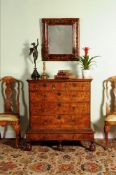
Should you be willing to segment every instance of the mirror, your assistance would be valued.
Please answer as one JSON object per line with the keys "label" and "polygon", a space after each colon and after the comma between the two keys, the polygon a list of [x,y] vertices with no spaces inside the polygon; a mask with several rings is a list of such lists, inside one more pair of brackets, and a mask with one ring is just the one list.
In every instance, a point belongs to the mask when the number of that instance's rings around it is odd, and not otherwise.
{"label": "mirror", "polygon": [[79,18],[43,18],[42,21],[42,60],[47,61],[73,61],[75,57],[79,56]]}

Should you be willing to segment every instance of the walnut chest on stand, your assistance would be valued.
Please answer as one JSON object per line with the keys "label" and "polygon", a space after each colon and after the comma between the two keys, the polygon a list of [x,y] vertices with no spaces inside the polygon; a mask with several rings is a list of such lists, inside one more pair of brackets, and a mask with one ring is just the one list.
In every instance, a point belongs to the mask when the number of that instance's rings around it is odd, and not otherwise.
{"label": "walnut chest on stand", "polygon": [[90,109],[91,89],[91,79],[66,79],[62,80],[54,79],[47,79],[43,80],[28,80],[29,90],[29,111],[30,115],[29,122],[29,128],[26,134],[26,143],[30,143],[33,141],[60,141],[58,142],[67,141],[90,141],[90,149],[93,149],[94,136],[93,132],[91,128]]}

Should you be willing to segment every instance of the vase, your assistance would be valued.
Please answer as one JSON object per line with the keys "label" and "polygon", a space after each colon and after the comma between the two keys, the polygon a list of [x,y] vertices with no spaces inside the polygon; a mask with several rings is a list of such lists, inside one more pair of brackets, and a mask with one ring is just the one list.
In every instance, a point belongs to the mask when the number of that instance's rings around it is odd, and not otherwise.
{"label": "vase", "polygon": [[90,71],[91,70],[82,70],[82,74],[84,79],[88,79],[91,78]]}

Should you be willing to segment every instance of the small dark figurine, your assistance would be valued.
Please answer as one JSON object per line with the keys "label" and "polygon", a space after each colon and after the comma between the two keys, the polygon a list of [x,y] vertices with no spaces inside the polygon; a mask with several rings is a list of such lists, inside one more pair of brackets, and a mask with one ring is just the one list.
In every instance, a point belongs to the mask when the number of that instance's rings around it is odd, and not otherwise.
{"label": "small dark figurine", "polygon": [[37,48],[39,44],[38,39],[37,40],[37,44],[33,42],[33,43],[30,44],[34,47],[30,48],[30,53],[29,54],[30,56],[33,52],[34,63],[35,67],[34,66],[34,70],[31,76],[32,79],[36,79],[40,78],[40,76],[37,70],[36,65],[36,61],[38,57],[38,52]]}

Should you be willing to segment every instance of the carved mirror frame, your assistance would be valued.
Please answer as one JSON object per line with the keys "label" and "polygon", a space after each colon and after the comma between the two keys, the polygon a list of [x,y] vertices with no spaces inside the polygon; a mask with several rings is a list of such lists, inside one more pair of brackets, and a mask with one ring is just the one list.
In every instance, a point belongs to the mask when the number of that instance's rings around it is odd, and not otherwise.
{"label": "carved mirror frame", "polygon": [[[74,61],[74,58],[78,56],[79,56],[79,18],[42,18],[42,60],[45,61]],[[60,53],[50,53],[49,48],[49,40],[48,38],[49,32],[48,28],[51,26],[53,27],[56,26],[71,26],[69,27],[73,30],[71,31],[72,33],[72,40],[71,47],[72,53],[62,53],[64,54]]]}

